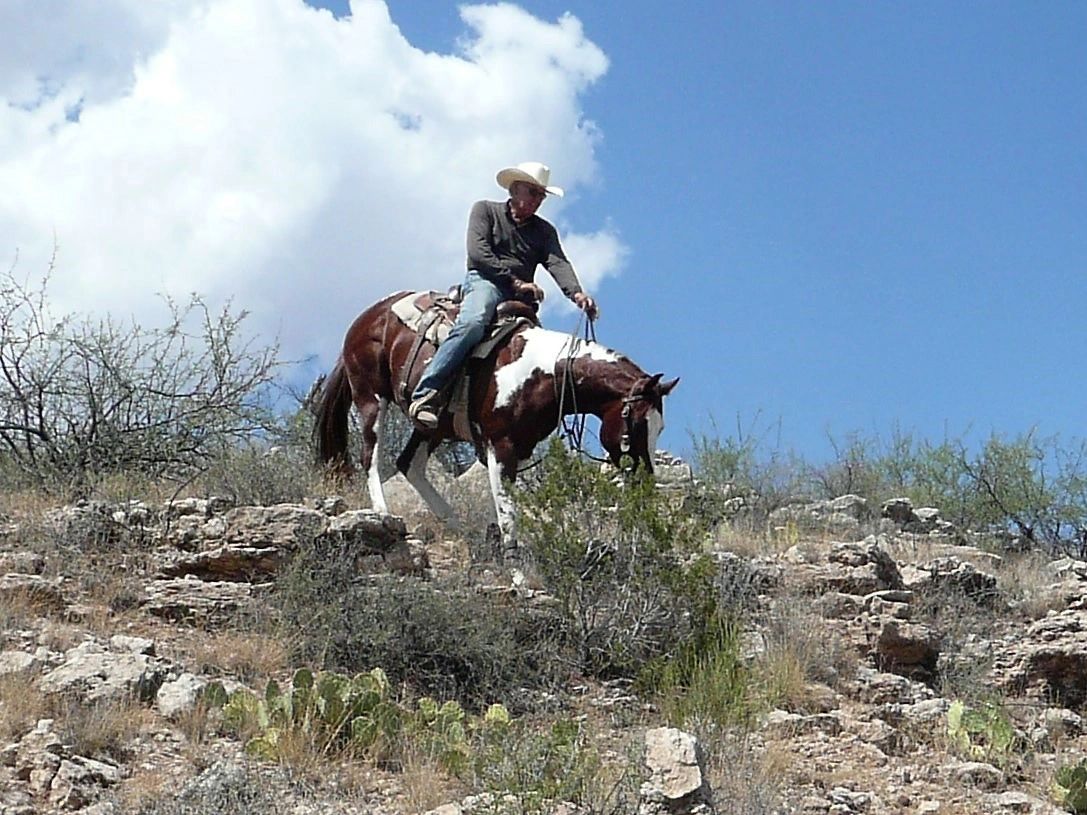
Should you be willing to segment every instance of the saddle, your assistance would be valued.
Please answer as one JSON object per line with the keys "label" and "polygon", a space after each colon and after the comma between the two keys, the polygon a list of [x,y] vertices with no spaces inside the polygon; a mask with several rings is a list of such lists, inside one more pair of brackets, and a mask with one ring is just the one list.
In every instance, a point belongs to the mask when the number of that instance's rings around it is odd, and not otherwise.
{"label": "saddle", "polygon": [[[392,304],[391,310],[402,323],[415,332],[416,337],[404,366],[399,372],[398,394],[404,405],[410,403],[410,395],[423,366],[417,364],[424,342],[428,342],[437,347],[447,338],[460,311],[461,294],[459,285],[444,293],[432,291],[409,293]],[[526,322],[538,326],[537,304],[519,300],[505,300],[498,305],[495,318],[484,337],[473,349],[468,360],[485,358],[520,325]],[[455,431],[464,440],[473,440],[474,436],[468,417],[468,398],[471,366],[467,362],[450,387],[451,395],[446,410],[453,414]]]}

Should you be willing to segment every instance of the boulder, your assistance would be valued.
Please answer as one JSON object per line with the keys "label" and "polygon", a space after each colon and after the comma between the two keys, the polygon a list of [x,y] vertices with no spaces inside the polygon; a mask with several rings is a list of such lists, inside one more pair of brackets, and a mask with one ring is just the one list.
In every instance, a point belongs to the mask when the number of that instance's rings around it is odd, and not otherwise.
{"label": "boulder", "polygon": [[700,745],[695,737],[679,729],[663,727],[651,729],[645,735],[645,763],[650,775],[641,788],[638,815],[708,815],[713,812],[712,795],[706,774],[705,761]]}
{"label": "boulder", "polygon": [[62,664],[42,676],[39,683],[40,690],[48,694],[72,694],[88,702],[116,699],[134,696],[142,700],[151,700],[167,675],[167,667],[148,655],[129,652],[113,652],[92,641],[87,641],[68,651]]}

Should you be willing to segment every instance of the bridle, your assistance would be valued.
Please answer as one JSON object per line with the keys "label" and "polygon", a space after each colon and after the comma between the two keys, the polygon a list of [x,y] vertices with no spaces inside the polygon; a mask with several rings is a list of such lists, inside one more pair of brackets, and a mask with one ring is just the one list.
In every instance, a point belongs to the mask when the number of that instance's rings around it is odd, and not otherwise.
{"label": "bridle", "polygon": [[634,422],[632,416],[632,405],[637,402],[645,400],[649,397],[644,393],[636,394],[632,393],[622,399],[623,405],[621,415],[623,422],[623,431],[620,441],[620,450],[621,454],[629,454],[630,450],[630,438],[633,432],[634,426]]}
{"label": "bridle", "polygon": [[[554,377],[561,431],[560,437],[569,440],[570,449],[592,460],[609,464],[609,459],[593,455],[584,449],[584,436],[587,424],[587,415],[577,412],[576,391],[572,378],[572,362],[577,344],[580,340],[578,336],[583,323],[585,341],[596,341],[594,322],[582,314],[581,320],[571,336],[567,349],[562,377]],[[621,416],[623,423],[623,429],[620,440],[620,455],[630,455],[631,439],[634,430],[633,405],[650,397],[645,393],[635,393],[636,382],[627,396],[623,397]],[[563,413],[564,402],[568,391],[574,407],[569,423]]]}

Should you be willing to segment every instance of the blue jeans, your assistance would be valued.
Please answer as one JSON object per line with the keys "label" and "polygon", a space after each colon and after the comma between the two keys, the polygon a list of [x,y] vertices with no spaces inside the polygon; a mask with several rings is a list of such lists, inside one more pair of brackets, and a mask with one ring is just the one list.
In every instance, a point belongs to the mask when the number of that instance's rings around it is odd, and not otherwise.
{"label": "blue jeans", "polygon": [[427,390],[441,390],[452,380],[473,348],[481,341],[493,319],[498,305],[504,297],[498,286],[485,279],[474,270],[469,270],[463,284],[459,316],[449,334],[428,365],[412,395],[413,400],[419,398]]}

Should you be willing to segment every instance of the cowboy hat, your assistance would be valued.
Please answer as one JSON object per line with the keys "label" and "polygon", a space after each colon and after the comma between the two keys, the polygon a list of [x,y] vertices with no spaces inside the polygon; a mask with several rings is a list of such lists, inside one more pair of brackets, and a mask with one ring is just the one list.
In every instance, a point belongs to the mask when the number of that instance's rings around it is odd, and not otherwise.
{"label": "cowboy hat", "polygon": [[508,190],[513,182],[522,181],[544,189],[547,193],[560,197],[564,195],[563,188],[548,186],[550,178],[550,168],[540,162],[523,162],[514,167],[502,169],[496,176],[497,183],[502,187]]}

